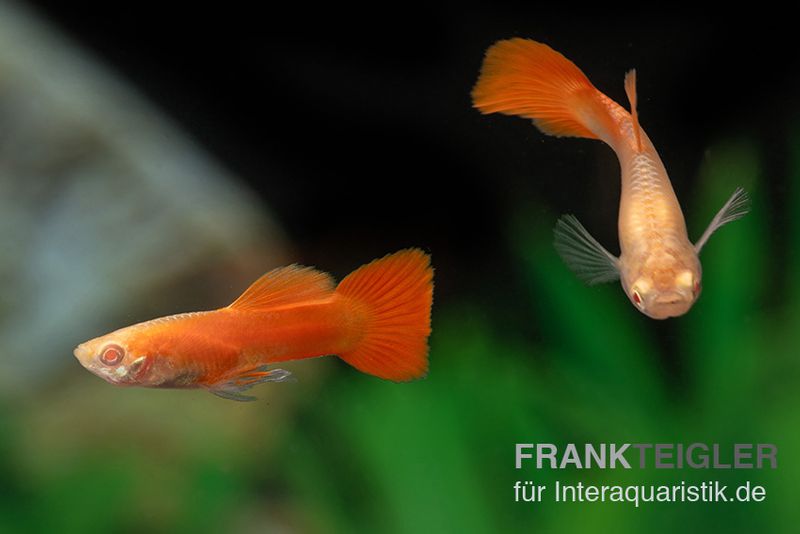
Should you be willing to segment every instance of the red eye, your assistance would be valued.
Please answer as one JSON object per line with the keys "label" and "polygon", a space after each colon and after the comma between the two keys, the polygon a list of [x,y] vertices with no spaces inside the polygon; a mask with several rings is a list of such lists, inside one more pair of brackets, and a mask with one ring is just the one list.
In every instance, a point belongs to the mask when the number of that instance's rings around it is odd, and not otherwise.
{"label": "red eye", "polygon": [[699,281],[699,280],[694,282],[693,291],[694,295],[696,296],[700,293],[701,289],[701,285]]}
{"label": "red eye", "polygon": [[641,305],[642,300],[640,294],[635,290],[633,291],[632,292],[632,298],[636,305]]}
{"label": "red eye", "polygon": [[110,344],[104,348],[101,354],[100,359],[104,364],[110,366],[114,366],[120,363],[124,356],[125,352],[123,348],[118,345],[114,344]]}

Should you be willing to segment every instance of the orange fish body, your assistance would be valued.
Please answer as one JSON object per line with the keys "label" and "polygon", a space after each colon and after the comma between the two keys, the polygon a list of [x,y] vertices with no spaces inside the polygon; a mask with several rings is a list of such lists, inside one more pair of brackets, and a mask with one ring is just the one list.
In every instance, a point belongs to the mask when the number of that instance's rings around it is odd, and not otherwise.
{"label": "orange fish body", "polygon": [[709,236],[721,226],[742,216],[747,212],[747,196],[738,188],[694,245],[689,240],[683,215],[664,166],[654,146],[639,124],[635,72],[631,70],[625,78],[625,89],[632,108],[629,112],[598,90],[575,64],[548,46],[531,40],[516,38],[497,42],[487,51],[480,76],[472,92],[473,104],[483,113],[500,113],[530,118],[541,131],[549,135],[582,137],[602,140],[616,152],[620,162],[622,183],[618,225],[621,254],[616,258],[594,239],[574,216],[568,215],[559,219],[555,232],[555,245],[565,262],[585,281],[590,284],[620,279],[624,290],[635,306],[643,313],[656,319],[678,316],[687,312],[699,296],[702,272],[698,255]]}
{"label": "orange fish body", "polygon": [[114,384],[169,388],[204,388],[220,396],[237,400],[252,400],[241,392],[260,382],[285,380],[289,375],[287,371],[267,367],[275,363],[335,354],[363,372],[394,381],[408,381],[426,374],[433,284],[429,256],[416,249],[408,249],[377,260],[353,272],[336,287],[328,275],[312,268],[293,266],[273,270],[258,280],[231,305],[218,310],[174,315],[130,326],[81,344],[75,351],[76,358],[89,370]]}

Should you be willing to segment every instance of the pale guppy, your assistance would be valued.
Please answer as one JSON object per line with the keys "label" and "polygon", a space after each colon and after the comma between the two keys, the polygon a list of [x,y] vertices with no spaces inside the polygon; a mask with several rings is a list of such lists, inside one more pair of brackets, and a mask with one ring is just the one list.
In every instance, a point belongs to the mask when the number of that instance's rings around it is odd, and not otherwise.
{"label": "pale guppy", "polygon": [[748,196],[738,187],[695,244],[690,242],[682,212],[661,159],[649,138],[639,125],[636,107],[636,71],[630,71],[625,77],[625,89],[631,105],[630,113],[595,88],[581,70],[565,57],[544,44],[526,39],[517,38],[497,42],[487,51],[480,76],[472,92],[474,106],[484,113],[500,113],[530,118],[541,131],[549,135],[582,137],[602,140],[616,152],[620,162],[622,183],[618,225],[621,254],[617,258],[609,252],[571,215],[562,216],[555,227],[555,247],[568,266],[585,282],[592,284],[620,279],[624,290],[634,305],[651,318],[661,319],[684,315],[700,295],[702,271],[698,255],[712,233],[725,224],[741,217],[748,212]]}

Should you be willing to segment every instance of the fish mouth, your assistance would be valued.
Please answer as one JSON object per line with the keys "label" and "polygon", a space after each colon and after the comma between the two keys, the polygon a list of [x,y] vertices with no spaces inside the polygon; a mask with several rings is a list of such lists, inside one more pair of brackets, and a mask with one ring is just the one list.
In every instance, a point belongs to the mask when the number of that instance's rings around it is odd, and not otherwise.
{"label": "fish mouth", "polygon": [[670,291],[656,295],[647,307],[646,314],[655,319],[664,319],[672,317],[676,317],[684,314],[690,309],[693,303],[693,299],[685,297],[682,293],[675,291]]}
{"label": "fish mouth", "polygon": [[91,356],[89,349],[85,343],[78,345],[73,351],[74,357],[80,361],[83,365]]}
{"label": "fish mouth", "polygon": [[662,293],[655,296],[653,300],[653,304],[658,305],[669,306],[681,303],[686,300],[682,294],[673,290],[668,292]]}

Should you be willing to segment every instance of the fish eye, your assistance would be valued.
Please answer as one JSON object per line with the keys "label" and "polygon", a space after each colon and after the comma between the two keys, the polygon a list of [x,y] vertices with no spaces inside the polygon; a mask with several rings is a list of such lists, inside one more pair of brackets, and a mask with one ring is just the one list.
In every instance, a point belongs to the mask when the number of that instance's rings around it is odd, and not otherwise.
{"label": "fish eye", "polygon": [[637,306],[641,309],[643,308],[643,300],[640,294],[637,289],[632,289],[631,293],[632,299]]}
{"label": "fish eye", "polygon": [[693,290],[693,295],[696,297],[700,292],[702,288],[699,280],[694,281]]}
{"label": "fish eye", "polygon": [[125,351],[122,347],[116,344],[109,344],[101,351],[100,359],[103,364],[110,366],[114,366],[120,363],[124,357]]}

